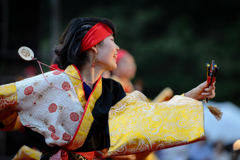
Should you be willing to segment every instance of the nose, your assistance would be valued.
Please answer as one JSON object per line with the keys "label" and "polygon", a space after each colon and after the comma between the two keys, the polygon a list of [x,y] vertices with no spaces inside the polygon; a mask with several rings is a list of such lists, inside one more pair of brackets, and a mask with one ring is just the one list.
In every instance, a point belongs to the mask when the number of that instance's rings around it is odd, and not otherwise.
{"label": "nose", "polygon": [[116,50],[119,51],[119,49],[120,49],[118,45],[116,43]]}

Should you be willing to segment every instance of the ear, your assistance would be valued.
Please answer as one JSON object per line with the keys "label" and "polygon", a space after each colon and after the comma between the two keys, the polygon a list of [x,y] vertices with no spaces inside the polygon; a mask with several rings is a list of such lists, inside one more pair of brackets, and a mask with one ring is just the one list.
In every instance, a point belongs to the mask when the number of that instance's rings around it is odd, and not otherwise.
{"label": "ear", "polygon": [[96,53],[97,53],[97,49],[96,45],[90,48],[95,52]]}

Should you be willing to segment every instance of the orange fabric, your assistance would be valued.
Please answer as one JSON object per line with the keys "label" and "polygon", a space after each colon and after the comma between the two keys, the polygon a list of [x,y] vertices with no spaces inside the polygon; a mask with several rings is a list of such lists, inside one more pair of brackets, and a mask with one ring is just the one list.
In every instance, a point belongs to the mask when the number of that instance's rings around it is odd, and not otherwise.
{"label": "orange fabric", "polygon": [[95,151],[91,151],[93,152],[73,152],[78,154],[89,160],[93,159],[94,157]]}
{"label": "orange fabric", "polygon": [[0,128],[0,130],[5,131],[9,131],[13,130],[16,123],[16,120],[14,121],[9,125],[3,128]]}

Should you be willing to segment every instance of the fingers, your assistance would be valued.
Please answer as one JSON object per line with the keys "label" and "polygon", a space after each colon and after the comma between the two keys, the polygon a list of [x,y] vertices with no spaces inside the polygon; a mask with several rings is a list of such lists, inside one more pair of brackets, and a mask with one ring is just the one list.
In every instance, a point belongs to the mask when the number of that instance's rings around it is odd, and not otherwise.
{"label": "fingers", "polygon": [[215,92],[214,91],[210,92],[203,92],[200,94],[208,98],[210,97],[214,97],[215,96]]}
{"label": "fingers", "polygon": [[200,88],[204,88],[208,87],[207,81],[204,82],[199,85]]}
{"label": "fingers", "polygon": [[210,99],[215,97],[215,90],[209,90],[211,91],[202,92],[201,95],[205,97],[205,98],[209,98]]}
{"label": "fingers", "polygon": [[215,88],[215,83],[213,83],[213,84],[209,86],[209,87],[204,89],[201,95],[205,96],[207,98],[214,98],[215,96],[215,92],[216,86]]}
{"label": "fingers", "polygon": [[207,81],[206,81],[202,83],[195,88],[186,93],[185,92],[185,96],[196,99],[197,100],[201,99],[208,98],[210,99],[215,97],[215,82],[208,87],[208,85]]}
{"label": "fingers", "polygon": [[216,89],[214,85],[212,85],[209,87],[204,89],[205,92],[211,92],[211,91]]}

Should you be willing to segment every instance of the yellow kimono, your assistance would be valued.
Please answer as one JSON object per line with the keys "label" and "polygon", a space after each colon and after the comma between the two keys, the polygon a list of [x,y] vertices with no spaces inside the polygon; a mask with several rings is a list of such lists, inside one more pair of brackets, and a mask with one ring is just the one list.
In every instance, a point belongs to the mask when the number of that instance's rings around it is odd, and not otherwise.
{"label": "yellow kimono", "polygon": [[65,71],[69,76],[58,71],[54,71],[45,73],[46,79],[54,86],[63,90],[58,90],[50,86],[41,75],[15,83],[0,86],[0,130],[11,130],[16,120],[18,114],[23,125],[27,127],[33,132],[42,136],[42,142],[47,150],[56,149],[61,149],[67,152],[86,152],[108,148],[108,155],[124,155],[158,150],[162,149],[191,143],[205,139],[203,121],[203,103],[183,96],[174,96],[169,102],[155,103],[149,103],[147,98],[141,93],[136,91],[126,96],[120,84],[113,80],[101,78],[97,81],[88,99],[86,97],[81,76],[78,70],[74,65],[70,65]]}

